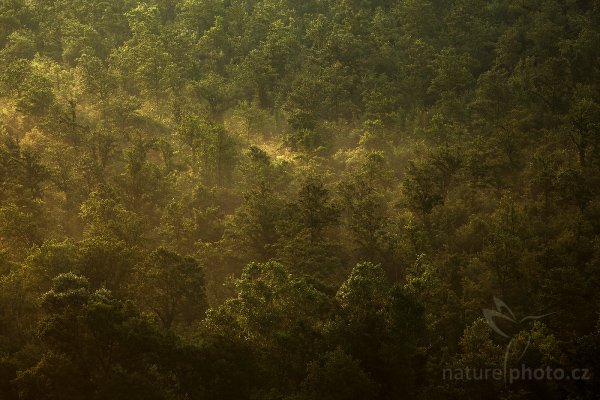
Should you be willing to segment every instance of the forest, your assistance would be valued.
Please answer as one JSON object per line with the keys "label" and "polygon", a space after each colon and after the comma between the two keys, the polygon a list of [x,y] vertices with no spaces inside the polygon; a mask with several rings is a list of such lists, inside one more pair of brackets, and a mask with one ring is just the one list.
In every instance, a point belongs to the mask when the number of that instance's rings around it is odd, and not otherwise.
{"label": "forest", "polygon": [[[0,0],[0,400],[442,400],[598,399],[600,391],[600,263],[600,1],[583,0]],[[535,373],[512,378],[516,369]]]}

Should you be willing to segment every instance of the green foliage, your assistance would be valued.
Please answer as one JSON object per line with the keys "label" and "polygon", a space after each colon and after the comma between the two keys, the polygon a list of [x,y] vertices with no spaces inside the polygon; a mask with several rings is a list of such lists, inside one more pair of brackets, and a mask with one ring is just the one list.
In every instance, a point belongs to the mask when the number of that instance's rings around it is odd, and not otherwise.
{"label": "green foliage", "polygon": [[51,83],[45,77],[34,74],[26,77],[19,89],[19,96],[17,104],[17,109],[25,114],[37,116],[43,115],[50,107],[54,99]]}
{"label": "green foliage", "polygon": [[336,400],[353,399],[357,397],[366,398],[377,398],[378,387],[371,380],[361,369],[358,362],[345,353],[340,349],[327,353],[318,361],[309,364],[307,377],[303,384],[303,394],[298,397],[300,399],[309,399]]}
{"label": "green foliage", "polygon": [[[43,315],[38,326],[38,336],[42,344],[43,357],[35,365],[20,374],[16,381],[20,398],[38,398],[42,399],[96,397],[112,396],[135,398],[166,398],[169,389],[161,384],[157,368],[150,368],[163,347],[169,343],[167,338],[161,336],[146,318],[137,313],[130,303],[125,303],[115,299],[105,290],[90,292],[86,278],[70,273],[57,276],[50,291],[41,296]],[[78,378],[75,385],[67,384],[68,379]],[[61,381],[70,388],[65,392],[63,386],[56,386]]]}
{"label": "green foliage", "polygon": [[495,295],[510,304],[516,317],[554,312],[543,324],[515,327],[512,362],[532,338],[522,362],[536,367],[589,368],[597,376],[600,255],[600,9],[594,1],[530,0],[391,1],[387,0],[104,0],[5,0],[0,5],[0,399],[318,399],[549,398],[592,399],[600,391],[597,381],[473,382],[441,379],[442,368],[501,366],[504,342],[479,317]]}
{"label": "green foliage", "polygon": [[176,253],[163,248],[159,248],[148,255],[147,259],[136,268],[133,283],[135,289],[139,294],[141,305],[157,315],[165,329],[171,329],[177,323],[181,322],[189,325],[192,322],[201,318],[206,307],[204,272],[195,259],[191,257],[183,257]]}
{"label": "green foliage", "polygon": [[256,350],[260,369],[259,373],[263,390],[268,390],[271,385],[278,390],[289,390],[295,388],[304,373],[304,368],[310,356],[306,349],[314,349],[323,323],[323,312],[327,306],[327,300],[325,296],[302,279],[291,276],[280,263],[271,262],[262,264],[249,264],[235,283],[237,295],[215,309],[209,310],[204,325],[210,334],[234,338],[248,344]]}

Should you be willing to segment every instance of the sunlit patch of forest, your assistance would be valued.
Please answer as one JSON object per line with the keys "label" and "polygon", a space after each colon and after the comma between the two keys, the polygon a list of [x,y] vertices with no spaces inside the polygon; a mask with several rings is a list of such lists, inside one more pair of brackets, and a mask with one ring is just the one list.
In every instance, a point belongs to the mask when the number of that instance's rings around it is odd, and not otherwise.
{"label": "sunlit patch of forest", "polygon": [[[596,399],[600,391],[599,379],[524,381],[444,379],[442,370],[526,366],[600,371],[600,2],[585,0],[1,0],[0,9],[0,400],[210,400]],[[494,296],[510,306],[514,318],[554,313],[533,323],[501,328],[512,341],[496,332],[481,312],[494,307]]]}

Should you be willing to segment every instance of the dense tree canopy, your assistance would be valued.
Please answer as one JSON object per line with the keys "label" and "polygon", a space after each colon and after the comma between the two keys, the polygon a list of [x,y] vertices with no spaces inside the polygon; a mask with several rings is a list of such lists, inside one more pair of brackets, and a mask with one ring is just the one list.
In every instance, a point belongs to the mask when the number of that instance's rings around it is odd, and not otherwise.
{"label": "dense tree canopy", "polygon": [[[5,0],[0,2],[0,399],[251,399],[255,400],[430,399],[592,399],[600,393],[598,379],[503,382],[444,379],[444,369],[527,367],[600,370],[600,3],[586,0],[226,0],[55,0]],[[515,318],[553,313],[533,324],[513,327],[510,344],[484,321],[481,309],[493,307],[495,296],[510,306]]]}

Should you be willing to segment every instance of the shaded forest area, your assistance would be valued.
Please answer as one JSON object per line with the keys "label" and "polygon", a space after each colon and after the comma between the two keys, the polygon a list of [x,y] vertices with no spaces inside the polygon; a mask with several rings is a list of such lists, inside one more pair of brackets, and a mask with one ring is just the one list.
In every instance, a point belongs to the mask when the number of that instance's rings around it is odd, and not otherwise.
{"label": "shaded forest area", "polygon": [[0,398],[5,400],[156,399],[348,400],[353,399],[596,399],[600,391],[599,379],[554,381],[443,380],[443,369],[503,367],[507,341],[487,324],[481,309],[493,307],[495,296],[510,306],[516,318],[553,313],[531,325],[510,326],[513,343],[508,366],[600,369],[600,3],[589,0],[104,0],[1,0],[0,11]]}

